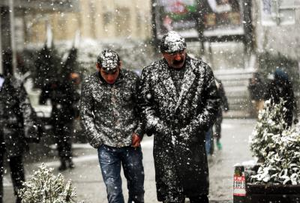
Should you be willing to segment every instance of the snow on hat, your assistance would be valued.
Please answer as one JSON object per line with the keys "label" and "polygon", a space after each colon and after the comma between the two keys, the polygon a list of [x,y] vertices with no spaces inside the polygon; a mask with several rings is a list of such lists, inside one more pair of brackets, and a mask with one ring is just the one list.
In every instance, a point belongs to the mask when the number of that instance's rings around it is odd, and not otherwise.
{"label": "snow on hat", "polygon": [[97,63],[101,65],[101,69],[102,67],[105,72],[114,72],[117,68],[120,63],[120,59],[118,54],[115,51],[107,49],[103,51],[102,51],[97,58]]}
{"label": "snow on hat", "polygon": [[186,43],[184,38],[180,36],[177,32],[173,31],[171,31],[164,35],[161,41],[160,48],[161,52],[164,53],[170,53],[184,50],[186,47]]}

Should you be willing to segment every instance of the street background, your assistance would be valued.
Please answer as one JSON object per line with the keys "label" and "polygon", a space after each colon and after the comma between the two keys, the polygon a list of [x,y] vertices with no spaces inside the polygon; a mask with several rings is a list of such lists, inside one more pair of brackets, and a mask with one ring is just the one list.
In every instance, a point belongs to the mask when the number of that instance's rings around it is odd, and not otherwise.
{"label": "street background", "polygon": [[[216,150],[214,155],[209,157],[210,179],[210,202],[227,203],[232,202],[232,189],[234,164],[246,161],[253,160],[249,147],[249,138],[256,123],[255,119],[224,119],[222,126],[222,136],[221,141],[224,148],[220,151]],[[62,172],[66,181],[70,179],[76,188],[78,202],[83,201],[86,203],[103,203],[107,202],[106,195],[105,186],[103,182],[97,156],[96,150],[90,147],[89,144],[73,144],[75,169],[69,170]],[[142,143],[143,153],[144,157],[143,161],[145,170],[145,203],[157,203],[156,197],[155,176],[152,152],[153,148],[153,137],[145,137]],[[27,181],[36,169],[44,162],[47,166],[55,169],[53,173],[58,174],[59,161],[56,156],[57,151],[53,148],[45,155],[40,154],[41,158],[39,162],[33,162],[28,159],[25,164],[26,177]],[[6,170],[4,178],[4,203],[14,203],[15,199],[11,182],[9,171]],[[126,202],[127,196],[126,181],[123,175],[123,191]]]}
{"label": "street background", "polygon": [[[182,0],[178,1],[142,0],[111,1],[97,0],[0,0],[0,54],[0,73],[5,75],[9,73],[22,76],[33,107],[42,107],[37,103],[42,88],[48,80],[61,78],[61,72],[73,50],[77,53],[72,60],[75,64],[71,66],[74,72],[80,73],[83,77],[95,71],[95,61],[99,52],[106,48],[112,48],[120,54],[124,67],[140,72],[145,65],[151,63],[161,57],[155,49],[160,28],[167,28],[176,29],[177,24],[170,25],[170,20],[164,21],[167,25],[157,26],[163,10],[168,17],[172,16],[193,28],[197,27],[188,20],[195,19],[191,12],[199,12],[197,3],[214,2],[234,2],[239,5],[231,15],[219,13],[207,13],[205,19],[211,19],[206,25],[221,25],[204,33],[201,38],[188,38],[202,35],[199,30],[203,26],[199,24],[196,31],[179,28],[188,39],[188,53],[202,59],[212,67],[215,75],[218,79],[222,80],[230,106],[230,110],[227,114],[223,124],[223,151],[216,151],[215,155],[209,157],[210,173],[210,202],[232,202],[232,181],[234,164],[253,159],[249,147],[248,140],[255,125],[255,120],[242,118],[256,118],[255,107],[251,101],[248,86],[253,74],[257,72],[263,75],[264,81],[268,83],[268,78],[277,67],[284,68],[291,77],[298,106],[300,102],[300,34],[300,0],[292,1],[253,0],[211,1]],[[71,179],[77,189],[78,199],[88,203],[106,203],[106,194],[99,167],[96,151],[87,144],[82,144],[82,135],[73,146],[74,150],[76,168],[62,173],[67,181]],[[55,168],[54,173],[58,174],[57,169],[59,165],[57,150],[53,147],[49,149],[49,143],[53,143],[49,136],[38,144],[31,146],[30,154],[24,154],[25,162],[26,178],[28,179],[43,161],[47,166]],[[145,186],[146,202],[156,203],[155,178],[152,153],[152,137],[145,137],[143,142],[144,162],[146,179]],[[6,163],[4,179],[4,203],[15,203],[9,170]],[[38,109],[46,118],[50,116],[51,109]],[[158,2],[171,2],[165,10],[159,6]],[[124,180],[124,194],[127,199],[126,185]],[[215,11],[216,7],[210,5],[209,10]],[[187,16],[187,21],[180,20]],[[173,2],[179,2],[174,7]]]}

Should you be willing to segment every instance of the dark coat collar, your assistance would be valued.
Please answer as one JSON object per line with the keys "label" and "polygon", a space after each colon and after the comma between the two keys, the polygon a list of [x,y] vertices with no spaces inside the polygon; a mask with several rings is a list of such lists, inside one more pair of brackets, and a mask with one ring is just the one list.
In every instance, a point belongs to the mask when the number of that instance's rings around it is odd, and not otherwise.
{"label": "dark coat collar", "polygon": [[182,85],[181,92],[178,94],[170,73],[168,64],[166,60],[164,59],[160,61],[159,68],[161,74],[158,76],[163,84],[166,90],[170,96],[176,103],[176,109],[177,109],[184,99],[189,91],[196,77],[195,72],[194,74],[195,65],[192,60],[188,55],[186,58],[185,67],[186,65],[184,76],[182,83]]}

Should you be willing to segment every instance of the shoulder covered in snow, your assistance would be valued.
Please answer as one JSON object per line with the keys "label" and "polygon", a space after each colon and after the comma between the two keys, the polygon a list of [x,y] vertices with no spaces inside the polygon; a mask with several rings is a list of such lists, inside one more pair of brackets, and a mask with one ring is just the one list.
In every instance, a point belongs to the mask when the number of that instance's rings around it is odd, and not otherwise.
{"label": "shoulder covered in snow", "polygon": [[162,64],[163,60],[164,59],[160,59],[160,60],[155,61],[150,64],[151,65],[146,66],[143,70],[143,72],[146,71],[146,72],[149,71],[154,70],[158,68],[159,68],[161,62]]}
{"label": "shoulder covered in snow", "polygon": [[188,56],[187,59],[189,62],[190,60],[190,64],[194,64],[192,66],[194,70],[195,71],[201,73],[203,73],[204,72],[208,74],[212,74],[212,70],[210,66],[202,60],[200,59],[192,58]]}
{"label": "shoulder covered in snow", "polygon": [[149,65],[143,68],[141,76],[143,78],[150,75],[154,73],[157,74],[157,70],[160,68],[160,64],[163,63],[163,59],[159,60],[153,62]]}
{"label": "shoulder covered in snow", "polygon": [[84,83],[88,83],[94,80],[98,77],[99,72],[97,72],[99,71],[95,72],[92,74],[84,77],[83,82]]}
{"label": "shoulder covered in snow", "polygon": [[[200,59],[192,58],[188,56],[187,55],[186,61],[187,59],[187,64],[191,65],[194,70],[195,73],[199,73],[199,74],[203,73],[208,74],[213,74],[211,67],[206,63]],[[142,71],[142,77],[148,76],[153,74],[157,74],[158,71],[159,73],[159,69],[162,68],[162,67],[165,62],[162,58],[161,60],[155,61],[149,65],[145,67]]]}
{"label": "shoulder covered in snow", "polygon": [[121,69],[121,73],[123,74],[125,78],[130,80],[132,80],[130,79],[135,80],[139,77],[137,73],[131,70],[125,69]]}

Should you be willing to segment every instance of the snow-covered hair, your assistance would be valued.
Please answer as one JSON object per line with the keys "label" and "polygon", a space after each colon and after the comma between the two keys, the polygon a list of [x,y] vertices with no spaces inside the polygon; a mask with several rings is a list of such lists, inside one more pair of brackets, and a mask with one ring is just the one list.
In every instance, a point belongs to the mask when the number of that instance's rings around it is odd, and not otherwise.
{"label": "snow-covered hair", "polygon": [[162,39],[160,45],[160,49],[161,53],[171,53],[181,51],[185,49],[186,49],[186,44],[185,39],[176,32],[175,31],[171,31],[162,37]]}
{"label": "snow-covered hair", "polygon": [[120,64],[120,59],[119,55],[115,51],[108,49],[106,49],[99,54],[97,58],[97,62],[105,72],[114,72]]}

